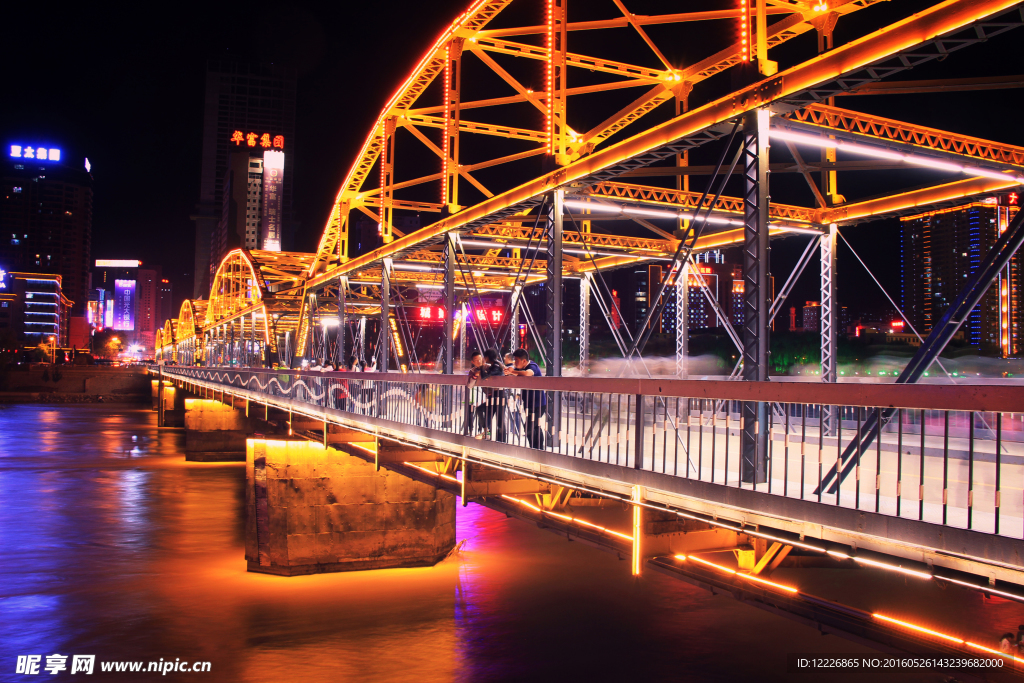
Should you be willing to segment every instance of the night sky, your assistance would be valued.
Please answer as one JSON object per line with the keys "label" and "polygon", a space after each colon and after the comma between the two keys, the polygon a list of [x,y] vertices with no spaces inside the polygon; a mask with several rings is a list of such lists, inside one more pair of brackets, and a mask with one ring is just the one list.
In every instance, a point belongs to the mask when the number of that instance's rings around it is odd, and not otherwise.
{"label": "night sky", "polygon": [[[460,2],[324,3],[311,7],[265,3],[163,6],[158,10],[128,4],[114,9],[77,3],[58,10],[44,3],[17,3],[5,8],[6,87],[0,127],[4,143],[22,141],[59,146],[74,164],[89,157],[95,179],[93,258],[137,258],[162,265],[176,286],[175,306],[190,292],[195,227],[189,218],[198,200],[205,61],[225,55],[295,66],[299,74],[295,159],[296,249],[314,250],[338,187],[383,103],[438,34],[468,3]],[[1004,90],[945,95],[908,95],[841,98],[836,105],[1010,143],[1024,144],[1024,130],[1016,122],[1024,100],[1019,90]],[[896,77],[902,80],[1015,74],[1019,69],[1019,42],[1024,35],[1019,30]],[[846,235],[895,296],[899,291],[899,221],[890,220],[846,229]],[[891,175],[859,173],[840,176],[840,190],[851,201],[886,192],[896,183],[905,188],[944,180],[936,173]],[[885,308],[882,297],[847,253],[840,251],[840,298],[851,309]],[[928,2],[884,3],[839,21],[837,43],[930,4]],[[670,60],[705,56],[723,45],[713,31],[704,46],[699,38],[661,45]],[[773,244],[773,268],[780,279],[805,242],[793,238]],[[626,7],[640,15],[695,10],[693,3],[627,0]],[[776,200],[811,204],[810,194],[792,176],[772,194]],[[815,277],[809,274],[791,300],[817,299]],[[616,17],[612,2],[587,2],[587,11]],[[658,66],[652,54],[626,44],[623,50],[636,50],[637,63]],[[792,45],[792,59],[807,58],[810,41]],[[700,10],[732,6],[724,3],[701,3]],[[784,68],[790,55],[780,50],[776,57]],[[570,21],[579,4],[569,1]]]}

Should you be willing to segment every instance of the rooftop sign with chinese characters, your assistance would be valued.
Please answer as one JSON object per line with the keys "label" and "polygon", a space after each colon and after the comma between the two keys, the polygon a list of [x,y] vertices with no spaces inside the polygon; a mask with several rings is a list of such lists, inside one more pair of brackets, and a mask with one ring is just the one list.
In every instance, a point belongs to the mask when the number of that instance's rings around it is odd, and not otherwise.
{"label": "rooftop sign with chinese characters", "polygon": [[57,148],[37,147],[18,145],[11,144],[10,147],[10,156],[14,158],[29,159],[34,159],[40,161],[46,160],[53,161],[59,161],[61,157],[61,150]]}
{"label": "rooftop sign with chinese characters", "polygon": [[245,133],[240,130],[235,130],[229,140],[237,146],[244,144],[251,148],[260,147],[267,149],[271,148],[280,149],[284,149],[284,136],[280,135],[271,136],[269,133],[258,134],[253,132]]}

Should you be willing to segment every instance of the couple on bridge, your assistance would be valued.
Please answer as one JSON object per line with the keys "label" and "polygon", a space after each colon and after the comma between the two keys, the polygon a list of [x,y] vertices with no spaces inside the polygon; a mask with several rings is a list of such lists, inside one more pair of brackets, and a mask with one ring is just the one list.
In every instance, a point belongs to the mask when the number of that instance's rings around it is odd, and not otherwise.
{"label": "couple on bridge", "polygon": [[[520,423],[524,424],[526,438],[530,447],[543,450],[545,446],[544,433],[540,426],[540,417],[544,414],[547,404],[546,392],[538,390],[508,390],[500,388],[483,386],[478,389],[482,394],[482,401],[477,395],[472,398],[472,428],[477,438],[490,438],[492,421],[496,422],[493,433],[498,441],[504,442],[508,440],[505,425],[506,413],[511,417],[517,436]],[[475,351],[471,354],[471,367],[468,373],[470,389],[474,389],[477,381],[484,381],[492,377],[515,376],[526,377],[541,376],[541,371],[536,362],[532,361],[526,349],[517,349],[513,354],[506,354],[504,361],[497,350],[490,348],[483,352]]]}

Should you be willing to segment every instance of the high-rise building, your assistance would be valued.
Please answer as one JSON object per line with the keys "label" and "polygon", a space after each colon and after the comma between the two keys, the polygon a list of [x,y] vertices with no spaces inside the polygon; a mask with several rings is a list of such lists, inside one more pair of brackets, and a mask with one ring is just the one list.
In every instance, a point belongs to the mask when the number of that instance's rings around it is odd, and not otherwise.
{"label": "high-rise building", "polygon": [[806,301],[802,311],[802,325],[804,331],[820,331],[821,327],[821,305],[820,301]]}
{"label": "high-rise building", "polygon": [[93,289],[90,293],[88,317],[94,329],[112,328],[126,333],[127,343],[136,349],[138,357],[151,357],[154,351],[156,333],[162,326],[164,321],[173,317],[170,299],[171,292],[170,283],[162,277],[162,268],[158,266],[144,266],[140,260],[97,260],[92,279]]}
{"label": "high-rise building", "polygon": [[281,183],[283,179],[284,154],[281,150],[252,148],[245,144],[231,152],[224,180],[221,215],[211,237],[209,264],[210,283],[224,256],[232,250],[239,248],[281,251],[282,212],[281,207]]}
{"label": "high-rise building", "polygon": [[63,294],[73,302],[75,315],[85,311],[88,295],[88,278],[91,241],[93,189],[87,160],[83,166],[69,162],[60,148],[21,142],[7,146],[0,184],[0,270],[60,274]]}
{"label": "high-rise building", "polygon": [[[901,300],[904,314],[921,335],[927,335],[946,312],[970,276],[974,274],[1017,210],[1017,206],[1005,206],[1008,198],[1002,197],[902,218],[901,258],[902,270]],[[1023,320],[1019,294],[1021,257],[1017,254],[961,326],[968,344],[982,347],[997,348],[1004,357],[1020,355],[1023,351],[1020,336]]]}
{"label": "high-rise building", "polygon": [[634,334],[639,333],[642,327],[647,315],[649,304],[649,270],[647,266],[642,266],[637,268],[633,272],[633,298],[635,302],[633,306],[634,316]]}
{"label": "high-rise building", "polygon": [[[687,317],[689,330],[700,330],[721,327],[723,322],[706,294],[705,289],[718,305],[728,321],[738,327],[743,325],[743,285],[741,267],[726,263],[719,252],[708,252],[712,257],[698,259],[690,273],[688,282]],[[642,293],[637,290],[637,300],[644,303],[643,315],[637,312],[637,328],[642,323],[648,301],[653,305],[665,276],[665,269],[658,265],[647,266],[644,276],[647,289]],[[677,306],[675,286],[665,290],[664,305],[660,318],[654,322],[656,333],[674,334],[676,330]],[[639,277],[637,269],[634,277]]]}
{"label": "high-rise building", "polygon": [[165,321],[171,319],[176,319],[178,316],[178,311],[173,304],[173,291],[172,284],[167,278],[161,278],[159,286],[159,313],[157,319],[159,321]]}
{"label": "high-rise building", "polygon": [[9,272],[0,269],[0,334],[9,331],[14,333],[16,342],[26,347],[33,347],[42,344],[48,346],[67,347],[69,338],[69,314],[71,301],[62,294],[62,277],[56,274]]}
{"label": "high-rise building", "polygon": [[[264,237],[261,233],[248,234],[254,229],[248,194],[252,191],[247,172],[234,177],[230,172],[232,154],[249,149],[250,157],[260,158],[264,168],[259,172],[261,191],[268,196],[265,152],[288,152],[272,162],[275,187],[273,201],[268,203],[265,196],[260,197],[258,229],[272,233],[258,243],[258,248],[291,249],[292,233],[291,212],[294,155],[289,150],[294,149],[296,76],[293,70],[273,65],[256,65],[226,61],[210,61],[207,68],[204,113],[200,196],[195,217],[196,231],[194,297],[204,296],[209,292],[211,264],[214,242],[214,235],[223,216],[225,195],[233,182],[237,191],[244,186],[246,201],[242,203],[235,197],[236,221],[224,229],[231,230],[243,227],[242,242],[255,236]],[[264,220],[272,209],[277,222],[272,224]]]}

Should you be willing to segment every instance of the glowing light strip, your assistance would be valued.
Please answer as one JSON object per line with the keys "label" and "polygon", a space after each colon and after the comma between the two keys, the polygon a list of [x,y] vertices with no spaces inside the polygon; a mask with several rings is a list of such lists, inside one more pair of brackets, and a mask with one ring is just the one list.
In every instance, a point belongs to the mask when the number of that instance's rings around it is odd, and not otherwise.
{"label": "glowing light strip", "polygon": [[1024,659],[1013,656],[988,647],[984,646],[953,636],[918,625],[914,624],[877,613],[873,613],[872,617],[912,630],[927,634],[935,637],[983,651],[1019,663],[1024,663]]}
{"label": "glowing light strip", "polygon": [[952,583],[980,591],[997,595],[1018,601],[1024,601],[1024,597],[1010,593],[994,589],[990,587],[978,585],[952,578],[940,576],[933,577],[938,580]]}
{"label": "glowing light strip", "polygon": [[999,651],[994,649],[983,646],[969,641],[965,641],[964,645],[992,654],[1011,660],[1018,663],[1024,663],[1024,659],[1019,658]]}
{"label": "glowing light strip", "polygon": [[450,153],[450,103],[451,81],[451,58],[450,54],[451,48],[450,43],[445,49],[444,90],[444,120],[445,124],[444,133],[442,163],[442,192],[441,203],[445,206],[448,202],[448,187],[449,183],[448,172],[448,165]]}
{"label": "glowing light strip", "polygon": [[402,464],[413,467],[422,471],[455,483],[457,484],[462,483],[459,480],[453,477],[429,470],[423,467],[407,462],[405,462]]}
{"label": "glowing light strip", "polygon": [[813,135],[775,129],[771,129],[769,134],[771,139],[775,139],[824,148],[836,148],[852,153],[887,160],[901,162],[925,168],[961,173],[976,177],[983,177],[1001,180],[1013,180],[1024,183],[1024,176],[1008,174],[1002,172],[941,161],[924,156],[905,154],[836,139],[828,139]]}
{"label": "glowing light strip", "polygon": [[624,539],[631,542],[633,541],[633,537],[629,535],[609,529],[587,521],[540,508],[518,498],[502,494],[502,498],[521,504],[541,514],[555,517],[566,521],[583,525]]}
{"label": "glowing light strip", "polygon": [[548,57],[546,65],[546,81],[545,86],[547,97],[547,110],[545,116],[545,129],[548,139],[548,148],[549,154],[555,154],[555,144],[552,114],[554,107],[553,76],[554,46],[554,27],[553,6],[554,0],[547,0],[547,17],[546,15]]}
{"label": "glowing light strip", "polygon": [[853,556],[837,551],[827,550],[826,554],[842,559],[851,559],[859,563],[875,567],[889,570],[927,580],[934,578],[932,575],[922,572],[872,560],[866,558]]}
{"label": "glowing light strip", "polygon": [[[633,249],[629,247],[623,247],[624,251],[618,252],[611,252],[597,251],[587,248],[563,248],[563,252],[583,254],[591,254],[603,256],[639,256],[643,255],[646,258],[665,258],[661,252],[657,252],[649,249]],[[524,242],[512,243],[501,243],[478,240],[471,240],[465,239],[460,242],[466,246],[492,248],[509,249],[518,248],[523,249],[527,246]],[[818,235],[820,231],[811,231]],[[542,247],[532,247],[539,250]],[[649,252],[652,256],[646,256]]]}
{"label": "glowing light strip", "polygon": [[746,0],[740,0],[740,29],[741,57],[742,61],[750,61],[751,57],[749,48],[750,44],[749,15],[749,10]]}
{"label": "glowing light strip", "polygon": [[[562,203],[569,208],[585,209],[595,212],[613,213],[628,216],[632,216],[694,220],[696,216],[696,212],[683,212],[664,210],[624,207],[573,200],[566,200]],[[742,220],[711,215],[704,218],[707,223],[742,227],[744,224]],[[821,235],[821,231],[810,228],[774,222],[770,222],[770,227],[799,232],[808,232]]]}
{"label": "glowing light strip", "polygon": [[902,627],[927,634],[959,644],[965,644],[965,640],[921,626],[876,613],[872,617],[888,622],[893,623]]}
{"label": "glowing light strip", "polygon": [[734,576],[773,587],[782,590],[792,593],[799,593],[798,589],[755,576],[742,573],[695,556],[675,555],[674,558],[685,561],[688,560],[697,562],[711,567],[715,569]]}

